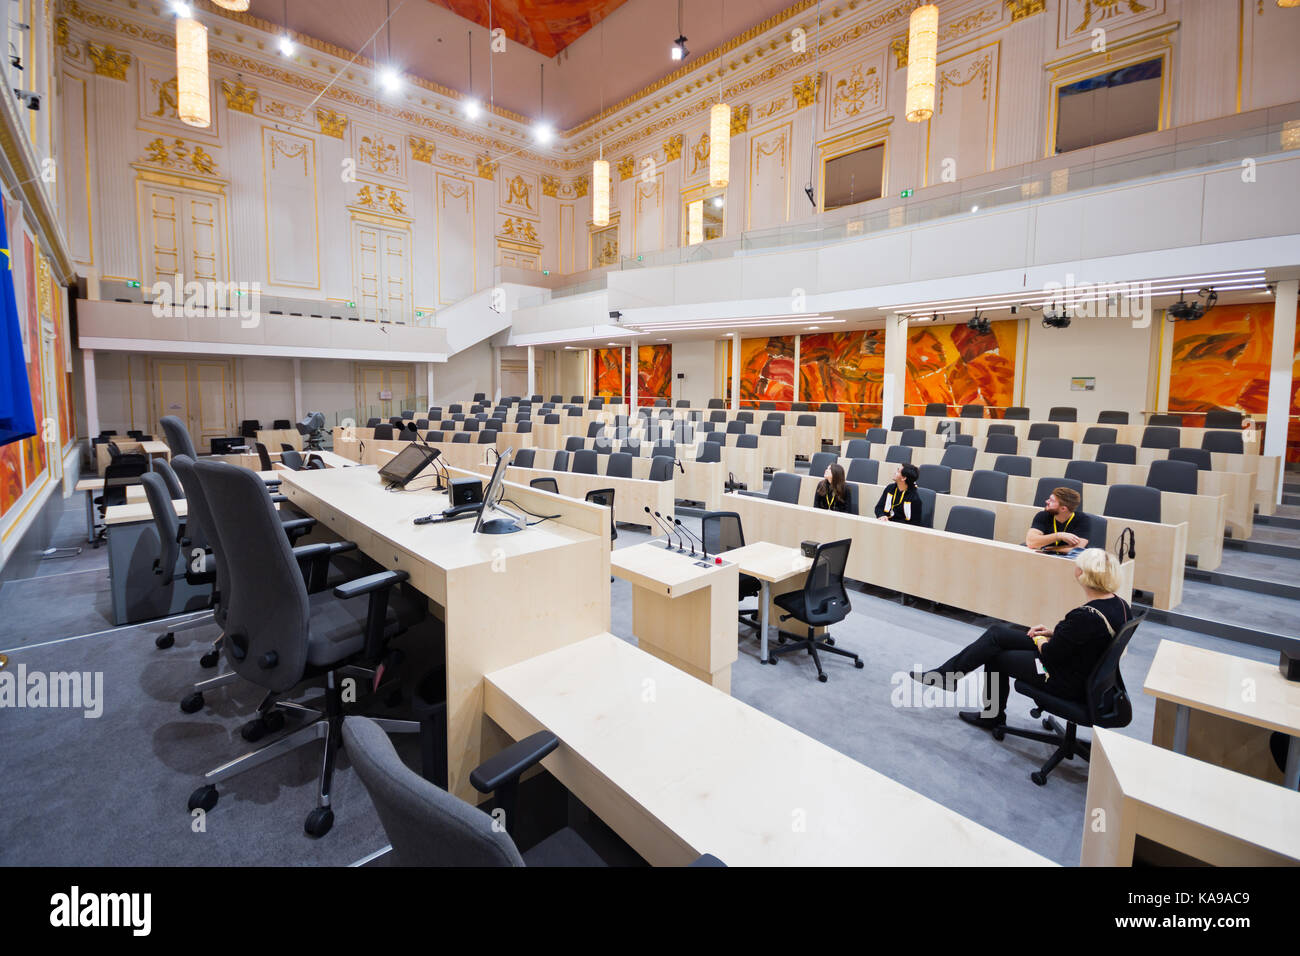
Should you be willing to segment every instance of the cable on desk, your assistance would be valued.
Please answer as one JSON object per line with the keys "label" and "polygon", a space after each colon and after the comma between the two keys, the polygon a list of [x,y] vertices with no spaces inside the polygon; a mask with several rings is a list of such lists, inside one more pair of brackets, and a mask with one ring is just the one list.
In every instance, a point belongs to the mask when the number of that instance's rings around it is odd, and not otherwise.
{"label": "cable on desk", "polygon": [[539,519],[539,521],[527,523],[528,528],[547,520],[557,519],[562,516],[560,514],[548,515],[540,515],[532,512],[520,505],[512,499],[504,498],[499,500],[512,505],[526,514],[530,515]]}

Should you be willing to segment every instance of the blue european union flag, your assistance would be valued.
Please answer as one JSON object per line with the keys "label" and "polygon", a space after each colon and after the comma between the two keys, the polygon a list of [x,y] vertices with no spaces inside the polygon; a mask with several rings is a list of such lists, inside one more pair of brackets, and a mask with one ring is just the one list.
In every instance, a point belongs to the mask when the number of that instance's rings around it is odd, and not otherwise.
{"label": "blue european union flag", "polygon": [[[4,260],[0,265],[0,446],[37,434],[21,334],[20,318],[16,303],[10,249],[0,248]],[[0,203],[0,243],[7,244],[8,235],[4,217],[3,203]]]}

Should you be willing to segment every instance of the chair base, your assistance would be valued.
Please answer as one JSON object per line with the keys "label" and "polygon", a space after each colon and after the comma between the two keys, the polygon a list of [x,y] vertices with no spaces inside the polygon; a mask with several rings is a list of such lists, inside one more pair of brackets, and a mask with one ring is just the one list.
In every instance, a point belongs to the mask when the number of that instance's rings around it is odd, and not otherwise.
{"label": "chair base", "polygon": [[[1056,750],[1038,771],[1031,772],[1030,778],[1038,786],[1045,786],[1049,773],[1063,760],[1072,759],[1077,755],[1086,761],[1090,761],[1090,743],[1077,739],[1077,723],[1068,720],[1064,729],[1053,716],[1046,716],[1041,722],[1047,732],[1002,726],[993,730],[994,739],[1001,740],[1007,735],[1058,745]],[[1030,715],[1036,718],[1043,714],[1042,708],[1033,708]]]}
{"label": "chair base", "polygon": [[806,638],[783,630],[778,630],[778,640],[793,641],[776,647],[769,646],[769,663],[776,664],[779,656],[799,650],[806,650],[812,658],[818,673],[818,681],[825,683],[828,678],[822,666],[819,651],[845,657],[853,660],[855,668],[861,669],[865,666],[857,654],[835,646],[834,640],[828,633],[817,638],[811,628]]}

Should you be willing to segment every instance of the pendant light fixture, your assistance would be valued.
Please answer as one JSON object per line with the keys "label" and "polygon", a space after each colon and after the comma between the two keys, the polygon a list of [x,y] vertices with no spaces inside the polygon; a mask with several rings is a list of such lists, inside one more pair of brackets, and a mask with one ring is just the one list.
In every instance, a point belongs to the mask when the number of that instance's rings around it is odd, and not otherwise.
{"label": "pendant light fixture", "polygon": [[[592,207],[593,225],[597,227],[607,227],[610,221],[610,182],[609,163],[603,159],[603,138],[602,136],[597,160],[593,161],[592,170]],[[603,121],[604,99],[603,101],[604,51],[603,33],[605,28],[601,22],[601,121]]]}
{"label": "pendant light fixture", "polygon": [[937,62],[937,37],[939,13],[936,4],[930,3],[919,7],[911,14],[909,22],[908,53],[905,111],[906,120],[910,122],[923,122],[931,118],[934,111]]}
{"label": "pendant light fixture", "polygon": [[[719,101],[710,108],[710,143],[709,176],[710,186],[714,188],[725,188],[729,181],[730,136],[731,124],[731,109],[729,105],[722,102],[722,80],[720,75],[719,80]],[[725,0],[722,5],[722,35],[725,35]],[[721,63],[719,69],[721,73]]]}
{"label": "pendant light fixture", "polygon": [[467,35],[467,51],[468,77],[467,96],[464,107],[465,116],[472,120],[477,119],[481,110],[481,105],[473,94],[472,51],[472,30],[468,30]]}
{"label": "pendant light fixture", "polygon": [[177,19],[177,112],[182,121],[188,125],[207,128],[210,124],[210,91],[207,48],[207,29],[193,17],[185,17]]}
{"label": "pendant light fixture", "polygon": [[550,124],[543,119],[544,113],[544,71],[545,63],[540,63],[539,68],[539,119],[534,129],[535,135],[539,143],[544,145],[549,143],[553,135],[553,129]]}
{"label": "pendant light fixture", "polygon": [[690,203],[688,207],[688,245],[695,245],[703,242],[703,211],[704,201],[700,199]]}
{"label": "pendant light fixture", "polygon": [[287,0],[283,0],[282,5],[282,20],[283,32],[279,39],[278,44],[280,53],[285,56],[292,56],[295,51],[295,45],[290,36],[287,20]]}

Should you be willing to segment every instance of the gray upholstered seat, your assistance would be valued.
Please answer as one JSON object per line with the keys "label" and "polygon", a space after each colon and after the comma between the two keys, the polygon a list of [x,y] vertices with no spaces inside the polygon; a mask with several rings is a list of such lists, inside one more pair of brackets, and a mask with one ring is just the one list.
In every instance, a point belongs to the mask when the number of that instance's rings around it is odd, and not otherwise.
{"label": "gray upholstered seat", "polygon": [[1035,506],[1042,507],[1056,487],[1067,487],[1082,495],[1083,491],[1083,486],[1081,482],[1075,479],[1045,476],[1038,480],[1033,502]]}
{"label": "gray upholstered seat", "polygon": [[1172,460],[1155,460],[1149,467],[1146,486],[1162,491],[1193,495],[1198,494],[1198,469],[1194,463]]}
{"label": "gray upholstered seat", "polygon": [[889,446],[886,450],[885,461],[891,463],[907,464],[911,463],[912,457],[912,448],[904,446]]}
{"label": "gray upholstered seat", "polygon": [[809,473],[812,477],[820,478],[828,467],[837,461],[837,456],[829,452],[816,452],[810,460]]}
{"label": "gray upholstered seat", "polygon": [[1161,518],[1161,504],[1160,491],[1154,488],[1139,485],[1119,484],[1110,486],[1103,512],[1105,516],[1160,523]]}
{"label": "gray upholstered seat", "polygon": [[927,437],[925,432],[920,429],[908,429],[902,431],[900,435],[899,444],[903,446],[924,448],[926,447]]}
{"label": "gray upholstered seat", "polygon": [[1059,425],[1052,423],[1035,422],[1030,425],[1027,437],[1028,441],[1040,441],[1047,438],[1058,438],[1060,433]]}
{"label": "gray upholstered seat", "polygon": [[1210,452],[1200,448],[1179,448],[1169,449],[1168,460],[1193,463],[1199,470],[1212,470],[1212,458]]}
{"label": "gray upholstered seat", "polygon": [[845,457],[850,459],[861,458],[870,458],[870,449],[871,443],[863,439],[852,439],[847,442],[845,453]]}
{"label": "gray upholstered seat", "polygon": [[1032,474],[1032,459],[1024,456],[1006,455],[1000,455],[995,459],[994,470],[1010,475],[1028,477]]}
{"label": "gray upholstered seat", "polygon": [[1071,439],[1057,438],[1047,438],[1040,441],[1037,450],[1037,456],[1043,458],[1072,459],[1074,452],[1074,443]]}
{"label": "gray upholstered seat", "polygon": [[985,440],[985,452],[998,455],[1015,455],[1019,452],[1018,443],[1018,438],[1013,434],[989,434]]}
{"label": "gray upholstered seat", "polygon": [[1104,462],[1081,460],[1073,460],[1068,463],[1065,472],[1065,477],[1089,484],[1104,485],[1108,483],[1108,465]]}
{"label": "gray upholstered seat", "polygon": [[1135,446],[1128,444],[1103,444],[1098,447],[1094,457],[1094,461],[1108,463],[1136,465],[1137,455],[1137,450]]}
{"label": "gray upholstered seat", "polygon": [[1244,443],[1240,432],[1222,431],[1206,431],[1203,436],[1201,449],[1214,453],[1242,454],[1244,449]]}
{"label": "gray upholstered seat", "polygon": [[632,471],[633,455],[626,453],[620,452],[611,454],[608,460],[605,474],[609,477],[632,478]]}
{"label": "gray upholstered seat", "polygon": [[879,468],[880,462],[869,458],[850,458],[846,479],[851,482],[870,484],[876,484],[879,480]]}
{"label": "gray upholstered seat", "polygon": [[1007,498],[1007,474],[998,471],[981,469],[973,472],[968,486],[967,497],[1006,502]]}
{"label": "gray upholstered seat", "polygon": [[944,531],[990,540],[994,540],[996,516],[994,512],[988,509],[962,505],[955,505],[950,510],[945,525]]}
{"label": "gray upholstered seat", "polygon": [[944,452],[940,464],[951,469],[968,471],[973,470],[977,457],[976,450],[970,446],[953,444],[947,447]]}
{"label": "gray upholstered seat", "polygon": [[1086,429],[1081,443],[1089,445],[1114,444],[1117,440],[1117,429],[1104,427],[1093,426]]}
{"label": "gray upholstered seat", "polygon": [[918,469],[919,475],[917,482],[918,486],[933,490],[938,493],[949,494],[951,490],[951,468],[943,465],[921,464]]}
{"label": "gray upholstered seat", "polygon": [[801,480],[798,475],[785,472],[778,472],[773,474],[768,494],[770,500],[793,504],[798,503]]}
{"label": "gray upholstered seat", "polygon": [[1141,447],[1145,448],[1168,449],[1179,447],[1181,433],[1178,428],[1149,426],[1144,429],[1141,441]]}

